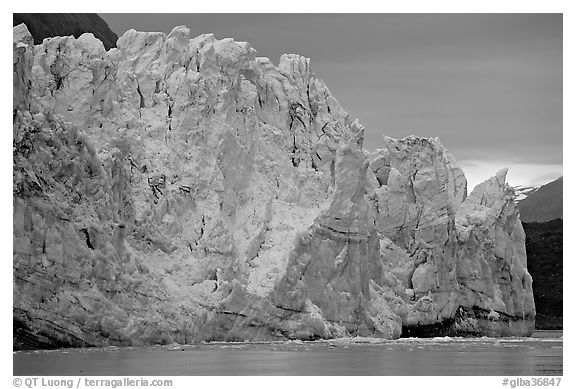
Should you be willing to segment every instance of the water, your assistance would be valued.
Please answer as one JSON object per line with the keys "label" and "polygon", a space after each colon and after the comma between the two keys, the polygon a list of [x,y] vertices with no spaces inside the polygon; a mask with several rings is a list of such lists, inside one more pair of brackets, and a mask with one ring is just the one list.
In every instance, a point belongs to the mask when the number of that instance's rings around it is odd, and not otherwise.
{"label": "water", "polygon": [[390,341],[368,338],[354,338],[312,342],[213,343],[200,345],[75,349],[63,349],[47,351],[16,351],[13,356],[13,375],[101,375],[144,376],[167,375],[171,376],[188,375],[436,375],[446,376],[459,375],[563,375],[562,331],[536,331],[532,338],[407,338]]}

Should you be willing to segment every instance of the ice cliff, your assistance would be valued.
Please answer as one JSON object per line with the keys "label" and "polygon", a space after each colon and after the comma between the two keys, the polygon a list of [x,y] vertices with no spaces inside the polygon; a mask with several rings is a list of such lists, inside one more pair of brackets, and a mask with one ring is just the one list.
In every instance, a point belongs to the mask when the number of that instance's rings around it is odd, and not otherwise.
{"label": "ice cliff", "polygon": [[308,58],[283,54],[277,67],[267,58],[258,57],[248,43],[206,35],[191,38],[187,27],[177,27],[169,34],[127,31],[109,52],[92,34],[47,39],[35,46],[24,24],[14,27],[13,62],[13,281],[14,348],[199,342],[203,340],[266,340],[331,338],[357,335],[389,338],[436,335],[531,335],[535,314],[530,275],[526,267],[525,237],[514,200],[514,192],[505,182],[505,170],[476,187],[468,197],[464,174],[437,139],[407,138],[399,140],[384,137],[381,149],[371,154],[362,148],[364,127],[350,119],[323,82],[312,73]]}

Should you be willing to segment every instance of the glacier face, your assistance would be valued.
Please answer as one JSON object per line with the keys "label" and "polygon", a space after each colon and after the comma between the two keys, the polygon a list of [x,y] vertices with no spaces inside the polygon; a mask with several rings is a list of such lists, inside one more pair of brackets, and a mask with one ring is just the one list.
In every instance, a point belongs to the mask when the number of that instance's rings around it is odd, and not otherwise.
{"label": "glacier face", "polygon": [[78,38],[56,37],[34,46],[24,25],[14,27],[13,63],[14,77],[14,216],[14,344],[15,348],[96,345],[130,345],[217,340],[311,339],[360,335],[395,339],[403,334],[430,335],[529,335],[533,330],[535,311],[524,246],[524,235],[512,191],[502,171],[477,187],[468,198],[464,174],[438,140],[410,137],[400,140],[384,138],[382,148],[371,154],[362,148],[364,128],[344,111],[323,82],[311,72],[309,59],[292,54],[282,56],[277,67],[267,58],[258,57],[248,43],[206,35],[191,38],[187,27],[177,27],[169,34],[128,31],[118,40],[117,47],[106,52],[101,42],[88,33]]}

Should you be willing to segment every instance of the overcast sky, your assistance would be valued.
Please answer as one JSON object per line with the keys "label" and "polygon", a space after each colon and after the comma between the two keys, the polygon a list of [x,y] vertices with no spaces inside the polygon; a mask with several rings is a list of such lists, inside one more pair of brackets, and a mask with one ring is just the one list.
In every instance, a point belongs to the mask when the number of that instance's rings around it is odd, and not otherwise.
{"label": "overcast sky", "polygon": [[470,190],[478,183],[503,167],[509,167],[508,182],[513,185],[546,183],[562,175],[562,14],[111,14],[100,14],[120,37],[128,29],[170,32],[175,25],[188,25],[193,36],[211,32],[218,38],[232,37],[239,41],[249,41],[259,56],[269,57],[276,65],[282,53],[296,53],[311,58],[312,71],[324,81],[346,111],[366,127],[365,147],[372,151],[380,147],[382,135],[400,138],[410,135],[429,137],[437,136],[456,158],[468,178]]}

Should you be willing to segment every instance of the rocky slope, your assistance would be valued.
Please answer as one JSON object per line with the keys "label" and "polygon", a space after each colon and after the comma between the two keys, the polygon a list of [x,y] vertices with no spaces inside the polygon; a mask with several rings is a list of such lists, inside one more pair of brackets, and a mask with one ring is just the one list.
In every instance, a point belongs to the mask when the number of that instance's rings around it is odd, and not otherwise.
{"label": "rocky slope", "polygon": [[555,219],[563,219],[563,176],[529,193],[526,198],[518,201],[518,205],[522,222],[546,222]]}
{"label": "rocky slope", "polygon": [[13,13],[13,27],[21,24],[25,24],[34,39],[34,43],[38,45],[46,38],[72,35],[77,38],[84,33],[91,33],[102,42],[106,50],[116,47],[117,35],[112,31],[104,20],[98,14],[59,13]]}
{"label": "rocky slope", "polygon": [[361,335],[394,338],[404,335],[530,335],[535,323],[531,279],[526,267],[525,238],[514,201],[514,192],[505,182],[505,170],[481,184],[467,197],[465,176],[437,139],[383,139],[383,148],[371,154],[362,149],[364,127],[350,119],[322,81],[311,72],[309,59],[292,54],[282,56],[277,67],[267,58],[258,57],[248,43],[206,35],[191,38],[187,27],[177,27],[169,34],[128,31],[109,52],[92,34],[49,39],[35,47],[25,25],[14,27],[14,348],[117,344],[190,343],[205,340],[313,339]]}
{"label": "rocky slope", "polygon": [[526,196],[517,201],[526,236],[526,246],[528,269],[533,278],[533,286],[535,303],[537,312],[535,325],[537,329],[561,329],[563,325],[563,311],[562,302],[563,278],[562,274],[563,264],[563,177],[537,188],[527,191]]}
{"label": "rocky slope", "polygon": [[537,329],[563,329],[563,223],[562,218],[543,223],[522,223],[526,234],[526,246],[528,269],[533,278],[533,284],[534,298],[537,312],[535,325]]}

